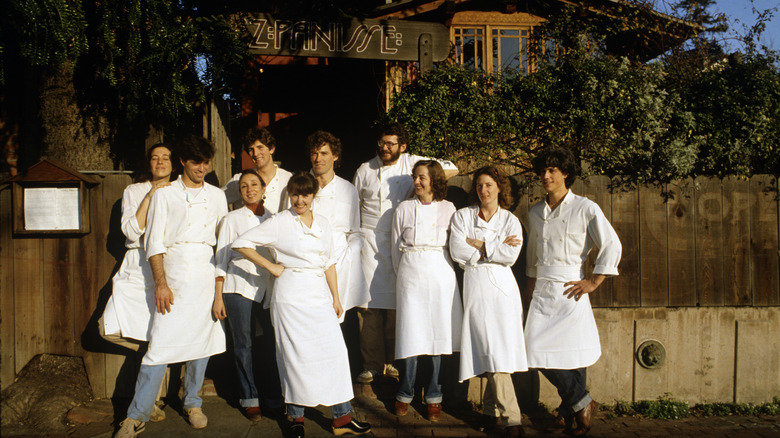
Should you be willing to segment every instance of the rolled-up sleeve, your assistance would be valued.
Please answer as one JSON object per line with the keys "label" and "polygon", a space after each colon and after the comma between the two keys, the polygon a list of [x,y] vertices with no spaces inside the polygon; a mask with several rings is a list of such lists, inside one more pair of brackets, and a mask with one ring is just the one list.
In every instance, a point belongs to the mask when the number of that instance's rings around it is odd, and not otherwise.
{"label": "rolled-up sleeve", "polygon": [[163,190],[157,190],[154,194],[151,200],[147,219],[147,224],[145,236],[145,245],[147,256],[147,260],[153,256],[159,254],[163,254],[167,252],[165,241],[165,226],[168,214],[165,199],[165,194]]}
{"label": "rolled-up sleeve", "polygon": [[622,245],[617,234],[612,226],[606,218],[600,208],[594,205],[589,211],[588,233],[594,244],[599,248],[593,271],[594,274],[613,276],[618,276],[618,265],[620,261],[622,253]]}

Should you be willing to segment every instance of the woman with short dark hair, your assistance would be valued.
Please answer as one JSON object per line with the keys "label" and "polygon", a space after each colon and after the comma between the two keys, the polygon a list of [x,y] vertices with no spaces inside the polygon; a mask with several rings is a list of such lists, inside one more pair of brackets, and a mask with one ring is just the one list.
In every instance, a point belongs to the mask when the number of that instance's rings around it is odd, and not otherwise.
{"label": "woman with short dark hair", "polygon": [[[276,279],[271,304],[271,316],[275,331],[277,360],[288,416],[293,418],[288,435],[295,437],[304,437],[304,406],[332,406],[333,434],[362,434],[370,432],[370,425],[356,420],[349,415],[353,393],[347,352],[338,319],[343,312],[339,297],[331,228],[324,216],[313,213],[310,208],[319,186],[315,177],[308,173],[299,172],[290,178],[287,189],[293,207],[280,212],[235,239],[232,247],[247,259],[270,272]],[[258,246],[271,247],[276,255],[276,263],[262,256],[254,249]]]}

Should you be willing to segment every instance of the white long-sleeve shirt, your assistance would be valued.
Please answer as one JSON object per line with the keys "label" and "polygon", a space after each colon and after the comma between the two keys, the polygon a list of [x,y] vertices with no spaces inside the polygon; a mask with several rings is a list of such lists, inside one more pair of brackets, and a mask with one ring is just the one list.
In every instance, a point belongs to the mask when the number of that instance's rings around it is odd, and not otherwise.
{"label": "white long-sleeve shirt", "polygon": [[[246,207],[242,207],[227,214],[223,219],[219,228],[216,250],[216,277],[225,277],[223,288],[223,293],[236,293],[256,302],[263,303],[267,292],[272,286],[273,282],[269,272],[244,258],[238,252],[232,251],[232,242],[243,233],[267,220],[272,214],[266,209],[263,215],[257,216]],[[270,260],[274,259],[271,253],[267,248],[258,248],[258,253]],[[268,300],[264,301],[268,304]]]}
{"label": "white long-sleeve shirt", "polygon": [[141,238],[145,230],[140,228],[136,216],[139,206],[152,187],[151,181],[132,184],[126,187],[123,193],[122,202],[121,230],[126,237],[125,247],[129,249],[142,248],[143,242]]}

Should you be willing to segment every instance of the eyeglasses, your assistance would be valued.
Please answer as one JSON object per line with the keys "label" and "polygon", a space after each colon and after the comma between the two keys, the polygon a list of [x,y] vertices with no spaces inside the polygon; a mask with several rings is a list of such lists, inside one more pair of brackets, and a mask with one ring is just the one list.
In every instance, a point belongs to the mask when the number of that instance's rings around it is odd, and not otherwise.
{"label": "eyeglasses", "polygon": [[397,146],[398,146],[399,143],[395,142],[385,142],[381,140],[380,139],[377,143],[378,147],[380,148],[384,147],[393,148]]}

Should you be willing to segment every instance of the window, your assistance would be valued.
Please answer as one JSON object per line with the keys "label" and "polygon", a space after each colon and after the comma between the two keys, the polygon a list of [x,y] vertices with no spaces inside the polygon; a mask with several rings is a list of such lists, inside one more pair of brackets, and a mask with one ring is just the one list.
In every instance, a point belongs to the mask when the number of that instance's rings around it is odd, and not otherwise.
{"label": "window", "polygon": [[528,55],[531,26],[491,25],[474,25],[470,26],[453,26],[451,32],[455,50],[455,62],[469,68],[481,69],[491,73],[500,73],[506,69],[518,70],[524,75],[528,74],[533,68],[532,63]]}

